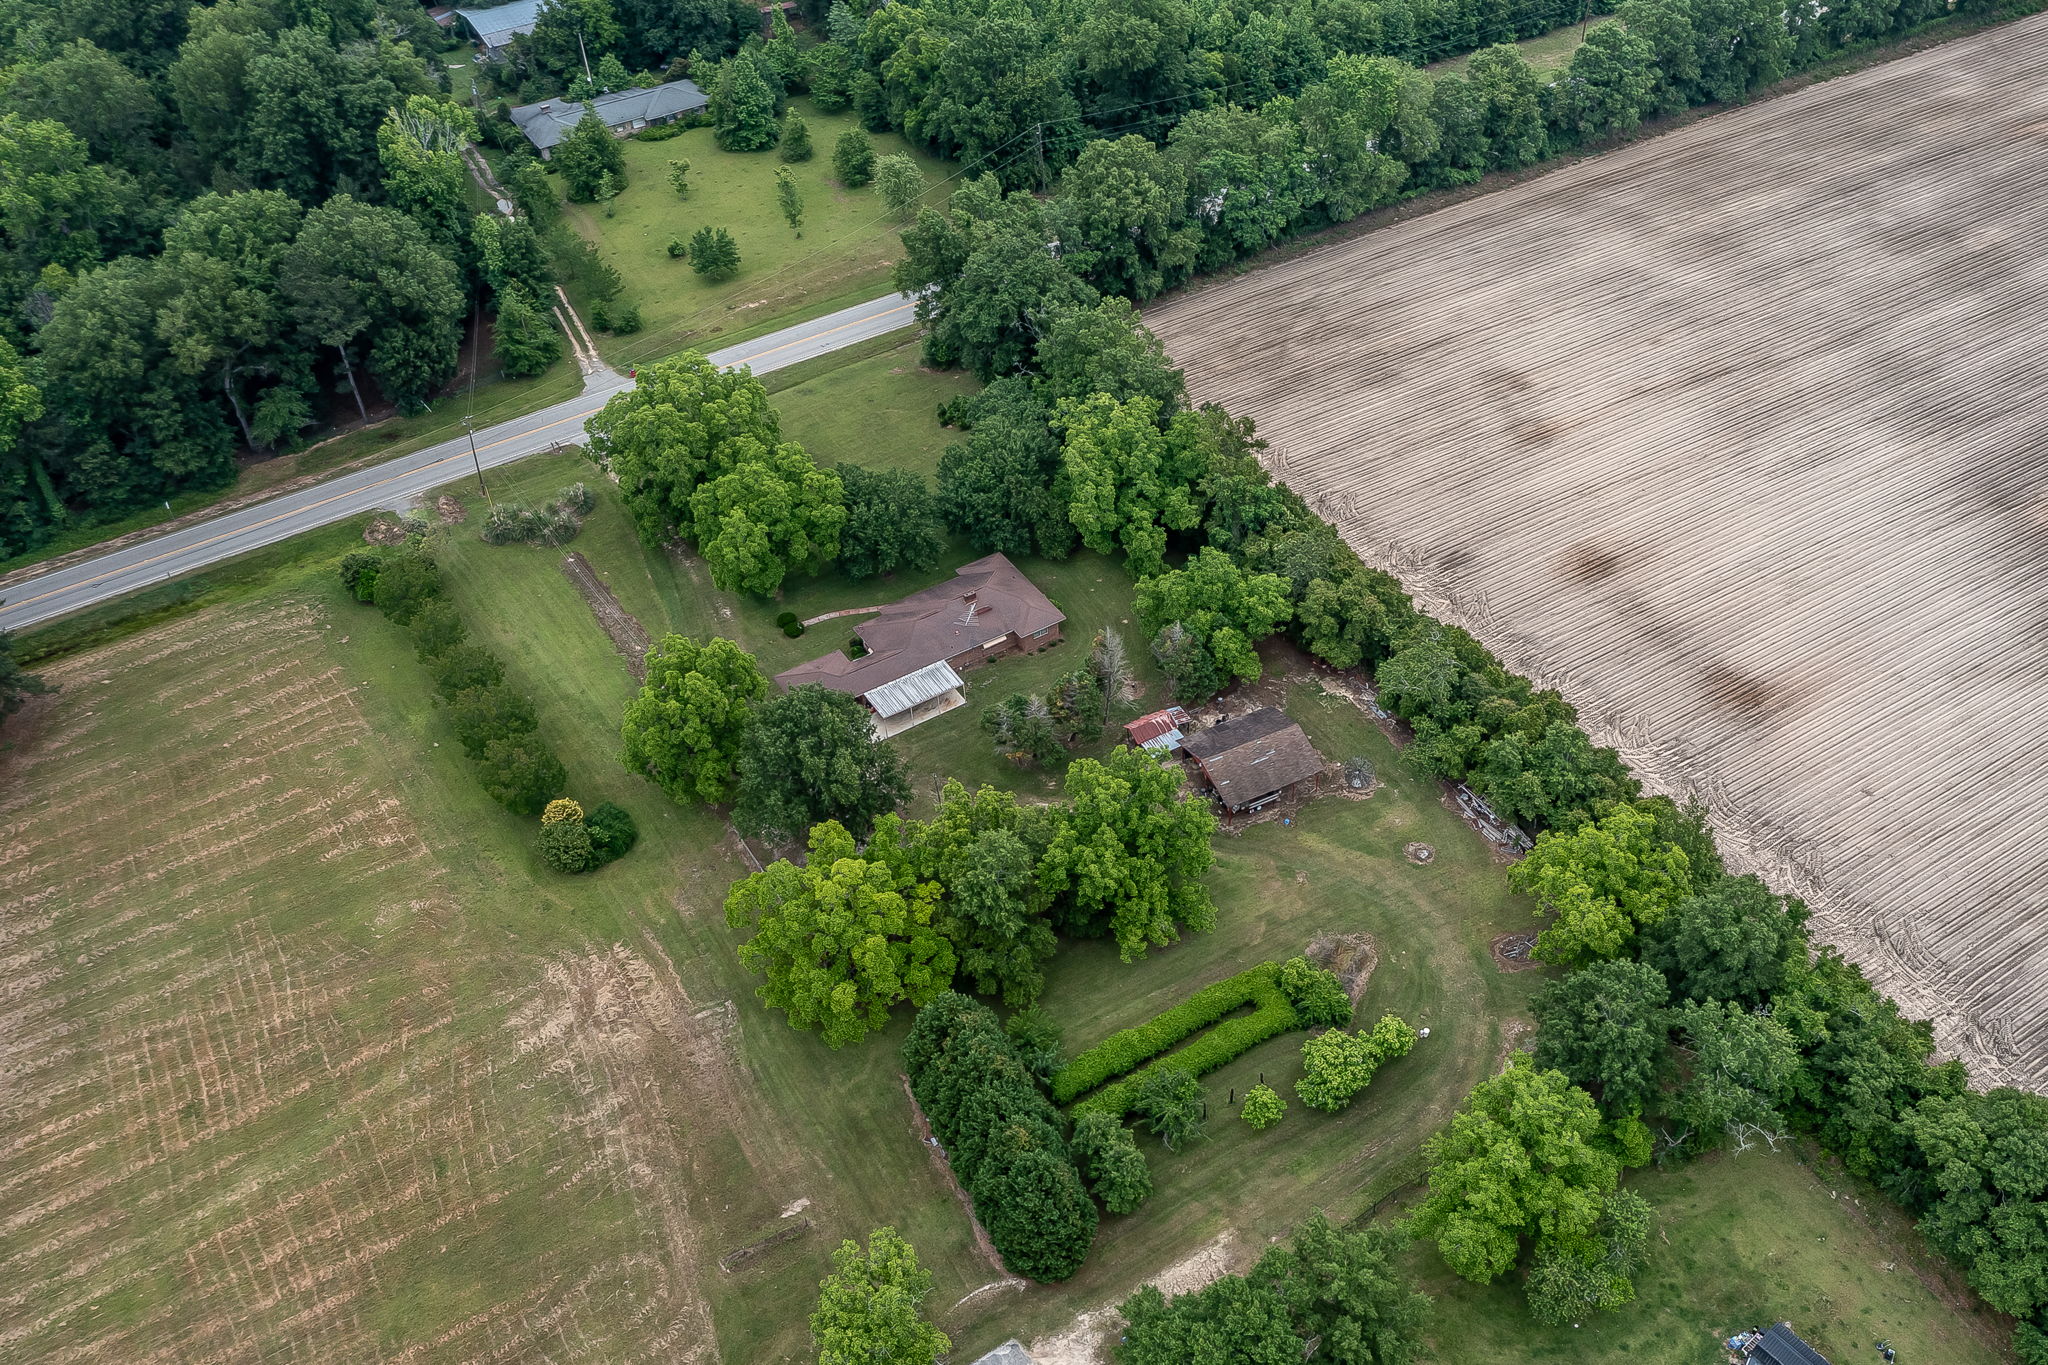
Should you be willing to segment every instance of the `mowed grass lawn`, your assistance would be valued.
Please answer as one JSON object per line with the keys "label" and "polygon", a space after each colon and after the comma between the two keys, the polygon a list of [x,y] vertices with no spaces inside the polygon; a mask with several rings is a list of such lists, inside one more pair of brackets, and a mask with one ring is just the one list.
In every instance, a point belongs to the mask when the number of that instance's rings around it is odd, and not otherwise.
{"label": "mowed grass lawn", "polygon": [[1786,1143],[1779,1152],[1718,1153],[1678,1170],[1632,1172],[1626,1182],[1656,1208],[1650,1263],[1638,1280],[1638,1300],[1615,1313],[1595,1315],[1574,1326],[1546,1329],[1528,1319],[1519,1287],[1507,1281],[1483,1288],[1455,1279],[1426,1248],[1410,1259],[1423,1288],[1438,1299],[1433,1331],[1439,1360],[1536,1362],[1629,1361],[1641,1365],[1717,1365],[1727,1357],[1717,1344],[1741,1328],[1789,1320],[1804,1339],[1840,1365],[1876,1359],[1875,1343],[1888,1338],[1902,1362],[1985,1365],[2008,1360],[2009,1323],[1974,1300],[1953,1268],[1931,1256],[1904,1214],[1877,1193],[1852,1182],[1832,1159]]}
{"label": "mowed grass lawn", "polygon": [[[890,217],[872,185],[849,190],[838,183],[832,167],[832,149],[840,134],[860,127],[851,113],[821,114],[807,98],[793,103],[808,124],[815,155],[807,162],[784,164],[777,150],[738,154],[719,149],[711,128],[697,128],[662,142],[623,141],[628,181],[609,218],[595,205],[566,205],[569,220],[622,275],[628,298],[642,309],[643,331],[624,337],[599,337],[600,348],[614,365],[643,364],[683,348],[762,332],[891,291],[890,270],[900,257],[902,223]],[[726,282],[708,283],[666,249],[671,238],[687,239],[706,225],[731,231],[743,262],[738,276]],[[877,155],[910,153],[928,178],[931,198],[944,194],[938,183],[954,169],[892,134],[869,134]],[[778,208],[776,172],[787,164],[799,186],[805,209],[802,237],[794,235]],[[667,184],[668,163],[689,160],[691,192],[680,199]]]}

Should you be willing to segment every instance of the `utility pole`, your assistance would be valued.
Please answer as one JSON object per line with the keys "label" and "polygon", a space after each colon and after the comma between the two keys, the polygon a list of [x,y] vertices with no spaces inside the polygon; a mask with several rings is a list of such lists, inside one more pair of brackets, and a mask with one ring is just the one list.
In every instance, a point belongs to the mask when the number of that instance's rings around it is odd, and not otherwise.
{"label": "utility pole", "polygon": [[578,38],[580,55],[586,80],[594,86],[594,80],[592,76],[585,46],[583,33],[579,29]]}
{"label": "utility pole", "polygon": [[1034,125],[1034,145],[1038,183],[1041,194],[1049,188],[1049,184],[1044,155],[1044,123],[1040,122]]}
{"label": "utility pole", "polygon": [[480,491],[485,498],[488,508],[494,510],[481,467],[480,460],[474,441],[473,418],[465,415],[464,427]]}

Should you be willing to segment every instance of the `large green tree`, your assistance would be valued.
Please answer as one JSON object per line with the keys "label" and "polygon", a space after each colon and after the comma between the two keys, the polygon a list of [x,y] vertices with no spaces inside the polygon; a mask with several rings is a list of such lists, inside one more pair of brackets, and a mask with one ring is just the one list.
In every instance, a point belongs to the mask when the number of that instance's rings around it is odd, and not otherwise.
{"label": "large green tree", "polygon": [[1533,1237],[1539,1245],[1577,1248],[1588,1239],[1618,1181],[1619,1164],[1596,1143],[1602,1119],[1591,1097],[1557,1071],[1540,1069],[1526,1054],[1515,1053],[1506,1071],[1477,1085],[1445,1129],[1427,1142],[1428,1193],[1410,1223],[1415,1236],[1432,1240],[1453,1272],[1477,1283],[1489,1283],[1514,1265],[1522,1238]]}
{"label": "large green tree", "polygon": [[852,696],[813,684],[799,686],[759,704],[742,746],[733,819],[742,831],[780,839],[794,838],[818,822],[836,821],[864,839],[879,817],[910,797],[901,756],[874,735],[869,710]]}
{"label": "large green tree", "polygon": [[919,1265],[913,1248],[890,1226],[871,1231],[866,1249],[848,1239],[833,1254],[834,1273],[821,1283],[817,1306],[810,1318],[810,1332],[820,1365],[930,1365],[951,1348],[951,1341],[922,1317],[921,1307],[932,1286],[932,1275]]}
{"label": "large green tree", "polygon": [[721,66],[709,98],[718,145],[728,151],[744,152],[763,151],[775,145],[780,132],[776,121],[777,93],[761,69],[761,60],[752,52],[744,51]]}
{"label": "large green tree", "polygon": [[690,499],[692,538],[709,568],[714,584],[725,591],[773,595],[791,573],[814,573],[836,556],[847,517],[843,487],[837,474],[819,467],[800,446],[789,442],[767,447],[750,436],[727,443],[732,468],[696,488]]}
{"label": "large green tree", "polygon": [[838,562],[841,572],[854,579],[890,574],[899,569],[927,570],[936,566],[946,547],[946,534],[932,492],[921,474],[907,470],[872,470],[856,464],[840,463],[835,470],[842,487],[846,517],[839,539]]}
{"label": "large green tree", "polygon": [[1076,534],[1067,514],[1060,442],[1050,427],[1050,411],[1032,390],[1029,381],[1020,376],[998,380],[970,402],[972,432],[964,443],[949,446],[941,455],[938,470],[938,507],[947,525],[964,534],[979,553],[999,552],[1014,557],[1036,554],[1063,559],[1072,549]]}
{"label": "large green tree", "polygon": [[1106,293],[1144,300],[1186,277],[1195,260],[1201,233],[1185,221],[1187,171],[1143,136],[1129,135],[1113,141],[1091,141],[1062,179],[1062,192],[1056,201],[1062,255],[1067,265]]}
{"label": "large green tree", "polygon": [[1124,550],[1130,571],[1141,578],[1163,570],[1167,532],[1188,530],[1199,524],[1201,508],[1197,487],[1213,448],[1200,417],[1183,411],[1162,422],[1159,402],[1144,396],[1122,403],[1102,393],[1083,400],[1061,402],[1056,423],[1063,434],[1063,466],[1069,500],[1069,517],[1085,546],[1104,554]]}
{"label": "large green tree", "polygon": [[1652,106],[1656,83],[1653,52],[1648,41],[1620,23],[1610,22],[1593,26],[1569,62],[1556,94],[1558,122],[1580,140],[1595,140],[1632,132]]}
{"label": "large green tree", "polygon": [[1539,1066],[1558,1071],[1596,1096],[1609,1114],[1639,1114],[1655,1097],[1669,1054],[1668,988],[1662,973],[1645,964],[1623,960],[1593,963],[1539,989],[1531,1007],[1539,1026],[1535,1054]]}
{"label": "large green tree", "polygon": [[1689,864],[1682,850],[1657,838],[1655,818],[1631,805],[1620,805],[1603,818],[1568,833],[1552,831],[1541,835],[1529,856],[1509,870],[1513,887],[1535,898],[1551,921],[1538,937],[1535,955],[1545,961],[1572,966],[1619,955],[1632,944],[1639,929],[1656,923],[1691,892]]}
{"label": "large green tree", "polygon": [[385,197],[391,205],[415,219],[437,245],[453,253],[466,247],[470,224],[468,205],[470,176],[460,151],[478,135],[472,112],[448,100],[415,95],[391,111],[378,126],[377,143]]}
{"label": "large green tree", "polygon": [[768,695],[769,683],[753,658],[732,641],[716,637],[701,641],[670,633],[646,655],[646,679],[638,696],[627,705],[622,722],[622,761],[629,768],[654,780],[673,800],[716,804],[730,800],[736,786],[739,755],[756,706]]}
{"label": "large green tree", "polygon": [[1247,573],[1229,554],[1206,546],[1179,568],[1140,581],[1135,602],[1139,620],[1154,638],[1170,624],[1178,624],[1195,647],[1176,652],[1170,672],[1178,701],[1204,701],[1234,681],[1255,682],[1262,674],[1256,643],[1276,633],[1290,615],[1284,580],[1272,574]]}
{"label": "large green tree", "polygon": [[642,370],[635,385],[612,397],[601,411],[586,423],[592,457],[605,466],[616,480],[644,544],[655,548],[693,522],[690,498],[701,484],[731,469],[733,447],[740,438],[751,438],[755,448],[776,446],[780,440],[779,424],[762,385],[746,370],[722,371],[697,352],[687,352]]}
{"label": "large green tree", "polygon": [[1639,955],[1670,978],[1675,997],[1699,1001],[1730,1000],[1750,1006],[1765,1003],[1776,993],[1794,962],[1805,953],[1804,925],[1809,915],[1800,900],[1776,896],[1755,876],[1723,877],[1694,895],[1677,903],[1664,918],[1642,931]]}
{"label": "large green tree", "polygon": [[552,157],[569,199],[580,204],[594,202],[608,183],[614,194],[626,185],[626,168],[623,148],[608,126],[592,107],[586,106],[584,115],[555,148]]}
{"label": "large green tree", "polygon": [[955,969],[954,949],[934,923],[939,886],[925,882],[901,890],[889,866],[857,857],[853,837],[834,821],[812,827],[806,866],[779,861],[733,885],[725,905],[728,926],[752,931],[753,936],[739,947],[741,962],[766,976],[757,993],[767,1006],[784,1011],[793,1027],[815,1031],[835,1049],[885,1027],[891,1007],[905,1000],[920,1006],[950,986]]}
{"label": "large green tree", "polygon": [[1071,933],[1114,937],[1125,962],[1143,955],[1147,948],[1177,942],[1182,927],[1204,933],[1215,923],[1215,906],[1201,880],[1214,859],[1209,841],[1217,822],[1206,801],[1185,789],[1180,769],[1163,765],[1150,751],[1119,747],[1103,760],[1080,758],[1069,767],[1064,781],[1068,807],[1038,869],[1039,886],[1053,898],[1057,914]]}
{"label": "large green tree", "polygon": [[280,285],[301,336],[308,344],[332,349],[360,412],[367,416],[356,367],[364,361],[386,396],[406,412],[419,409],[455,372],[466,304],[457,267],[447,253],[434,245],[417,222],[394,210],[338,195],[309,214],[279,268]]}

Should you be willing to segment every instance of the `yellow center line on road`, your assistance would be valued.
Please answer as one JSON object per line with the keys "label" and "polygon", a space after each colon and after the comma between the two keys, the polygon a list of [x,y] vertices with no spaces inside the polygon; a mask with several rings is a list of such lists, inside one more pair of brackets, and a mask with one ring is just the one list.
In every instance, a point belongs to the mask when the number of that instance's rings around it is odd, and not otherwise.
{"label": "yellow center line on road", "polygon": [[[87,587],[107,579],[143,570],[160,561],[196,551],[216,543],[262,529],[269,525],[314,511],[333,502],[358,495],[459,460],[464,450],[394,475],[283,512],[241,528],[229,530],[176,549],[166,551],[126,566],[110,569],[77,582],[8,604],[18,608],[28,606],[55,595]],[[747,364],[790,347],[809,343],[852,327],[870,323],[915,307],[907,302],[889,310],[781,344],[728,363],[727,368]],[[547,424],[479,446],[479,453],[553,429],[565,423],[583,420],[603,408],[602,403],[582,409]]]}

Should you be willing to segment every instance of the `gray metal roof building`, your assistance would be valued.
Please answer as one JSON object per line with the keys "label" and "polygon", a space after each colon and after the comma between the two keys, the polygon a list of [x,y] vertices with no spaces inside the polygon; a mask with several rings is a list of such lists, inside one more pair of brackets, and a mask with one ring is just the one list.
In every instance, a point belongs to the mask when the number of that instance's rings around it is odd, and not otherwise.
{"label": "gray metal roof building", "polygon": [[[617,134],[621,135],[707,108],[709,99],[693,81],[678,80],[651,87],[617,91],[595,97],[587,106]],[[509,111],[511,119],[546,158],[586,114],[585,103],[558,99],[520,106]]]}
{"label": "gray metal roof building", "polygon": [[1788,1323],[1779,1323],[1767,1329],[1751,1347],[1745,1359],[1748,1365],[1830,1365],[1827,1359],[1797,1336]]}
{"label": "gray metal roof building", "polygon": [[481,8],[459,7],[454,12],[471,28],[488,55],[496,55],[518,35],[531,33],[544,0],[512,0],[505,4]]}

